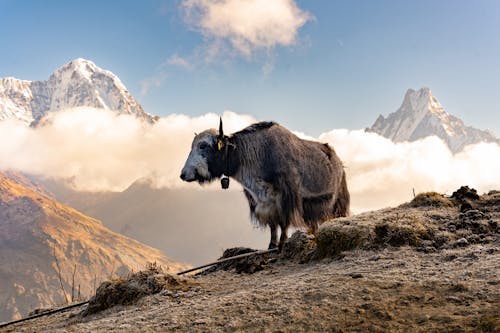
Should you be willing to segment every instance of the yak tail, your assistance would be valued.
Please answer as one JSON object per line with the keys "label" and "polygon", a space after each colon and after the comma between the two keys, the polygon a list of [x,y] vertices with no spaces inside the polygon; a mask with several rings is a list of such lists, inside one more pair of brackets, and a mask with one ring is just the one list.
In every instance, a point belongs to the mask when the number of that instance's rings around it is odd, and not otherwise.
{"label": "yak tail", "polygon": [[336,217],[344,217],[349,215],[350,195],[347,186],[346,175],[344,171],[343,174],[338,195],[333,207],[333,215],[336,219]]}

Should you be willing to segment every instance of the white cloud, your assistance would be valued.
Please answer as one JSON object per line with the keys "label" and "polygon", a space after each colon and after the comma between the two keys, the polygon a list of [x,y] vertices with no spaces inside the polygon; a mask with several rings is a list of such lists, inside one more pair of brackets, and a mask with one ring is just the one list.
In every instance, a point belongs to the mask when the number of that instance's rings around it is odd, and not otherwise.
{"label": "white cloud", "polygon": [[[145,124],[132,116],[126,115],[117,115],[112,111],[88,108],[77,108],[70,110],[54,113],[51,119],[42,127],[30,128],[19,122],[9,121],[0,122],[0,170],[15,170],[52,178],[60,178],[70,180],[72,185],[79,190],[122,190],[139,178],[154,176],[157,186],[170,187],[178,187],[187,185],[179,179],[180,171],[190,150],[190,145],[195,132],[200,132],[208,128],[216,128],[220,122],[217,114],[208,114],[194,118],[173,114],[161,119],[154,125]],[[224,127],[230,132],[243,128],[255,120],[251,117],[237,115],[231,112],[223,112]]]}
{"label": "white cloud", "polygon": [[140,91],[140,95],[143,97],[147,95],[151,89],[152,88],[161,86],[164,81],[165,81],[167,77],[167,73],[163,68],[159,68],[154,76],[149,77],[144,79],[139,82],[141,88]]}
{"label": "white cloud", "polygon": [[139,82],[141,88],[140,93],[142,97],[146,96],[152,88],[156,88],[161,86],[168,76],[168,66],[175,66],[180,67],[187,70],[192,70],[194,66],[186,59],[182,57],[177,54],[174,54],[171,56],[156,67],[155,72],[153,75],[144,79]]}
{"label": "white cloud", "polygon": [[[145,124],[131,116],[124,115],[118,116],[110,111],[87,108],[79,108],[52,114],[52,120],[37,128],[30,128],[19,122],[9,121],[0,121],[0,170],[10,169],[49,177],[69,179],[78,190],[122,190],[139,178],[153,176],[158,187],[175,187],[188,186],[195,189],[199,186],[181,182],[178,175],[189,152],[194,133],[218,126],[218,115],[211,114],[195,117],[175,114],[162,118],[154,125]],[[374,133],[338,129],[321,135],[318,140],[331,143],[345,164],[352,201],[352,210],[356,212],[395,205],[411,199],[413,187],[416,192],[433,191],[450,194],[461,185],[469,185],[481,192],[500,188],[500,178],[496,176],[500,167],[500,145],[482,143],[466,147],[460,154],[452,155],[444,143],[436,137],[431,137],[411,143],[394,143]],[[223,115],[226,133],[230,133],[242,128],[255,121],[253,117],[225,111]],[[295,132],[302,137],[308,136]]]}
{"label": "white cloud", "polygon": [[469,185],[481,192],[493,189],[500,189],[500,178],[494,176],[500,169],[500,145],[492,143],[482,143],[466,147],[461,153],[454,155],[450,152],[445,143],[437,137],[429,137],[413,142],[395,143],[374,133],[367,133],[362,130],[349,131],[341,129],[322,134],[319,140],[331,143],[344,162],[348,177],[348,184],[352,198],[354,211],[361,211],[392,206],[412,199],[413,188],[417,192],[434,191],[450,194],[462,185]]}
{"label": "white cloud", "polygon": [[298,31],[305,23],[313,18],[311,14],[300,9],[293,0],[184,0],[181,6],[184,12],[185,21],[194,29],[202,33],[209,44],[207,48],[208,52],[212,56],[229,47],[245,57],[249,57],[257,50],[268,50],[278,46],[289,46],[295,44],[297,40]]}
{"label": "white cloud", "polygon": [[193,69],[193,65],[186,59],[182,57],[177,54],[173,54],[167,61],[167,64],[173,66],[177,66],[186,69],[190,70]]}

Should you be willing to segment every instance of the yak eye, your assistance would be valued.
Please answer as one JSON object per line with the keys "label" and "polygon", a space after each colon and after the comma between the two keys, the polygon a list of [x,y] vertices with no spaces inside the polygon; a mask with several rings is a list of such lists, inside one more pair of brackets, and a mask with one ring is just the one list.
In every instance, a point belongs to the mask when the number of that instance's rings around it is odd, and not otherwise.
{"label": "yak eye", "polygon": [[206,142],[202,142],[199,146],[200,149],[203,150],[207,148],[208,148],[208,144]]}

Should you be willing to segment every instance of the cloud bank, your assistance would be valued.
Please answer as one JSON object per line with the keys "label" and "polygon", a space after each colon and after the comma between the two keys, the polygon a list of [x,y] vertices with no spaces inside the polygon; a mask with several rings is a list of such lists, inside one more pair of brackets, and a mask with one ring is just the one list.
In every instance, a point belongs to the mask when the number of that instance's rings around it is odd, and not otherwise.
{"label": "cloud bank", "polygon": [[[154,125],[146,124],[131,115],[118,115],[111,111],[84,107],[53,113],[42,127],[34,128],[27,127],[20,122],[10,121],[0,122],[0,170],[14,170],[52,178],[60,178],[68,180],[75,189],[90,191],[123,190],[137,179],[151,177],[158,187],[179,187],[184,185],[179,178],[181,168],[189,152],[194,133],[219,126],[219,115],[209,114],[194,118],[173,114],[161,119]],[[230,132],[243,128],[254,121],[253,117],[237,115],[231,112],[223,112],[225,128]]]}
{"label": "cloud bank", "polygon": [[363,130],[349,130],[341,129],[331,131],[320,136],[318,140],[330,143],[335,149],[344,162],[348,178],[348,183],[353,201],[353,211],[362,211],[392,206],[413,199],[413,188],[416,193],[431,191],[450,194],[462,185],[468,185],[475,188],[480,192],[484,192],[494,189],[500,189],[500,178],[496,176],[500,167],[500,145],[493,143],[481,143],[468,146],[460,153],[453,155],[442,140],[434,136],[411,142],[395,143],[375,133],[368,133]]}
{"label": "cloud bank", "polygon": [[[132,116],[117,114],[111,111],[88,108],[78,108],[51,114],[51,118],[40,127],[30,128],[19,122],[11,121],[0,122],[0,170],[14,170],[51,178],[67,179],[75,189],[95,191],[112,190],[123,190],[139,178],[152,178],[156,186],[174,188],[180,187],[201,188],[197,185],[182,183],[178,176],[189,152],[194,133],[218,126],[218,114],[208,114],[198,117],[173,114],[163,118],[153,125],[144,124]],[[339,129],[322,134],[317,140],[330,143],[344,162],[348,176],[348,184],[352,198],[352,211],[357,212],[394,205],[411,199],[413,188],[417,193],[431,190],[449,194],[462,185],[473,186],[481,192],[500,188],[500,179],[497,175],[500,168],[500,145],[482,143],[469,146],[459,154],[452,155],[444,143],[436,137],[431,137],[411,143],[394,143],[374,133],[366,133],[362,130],[347,130]],[[253,117],[224,111],[223,118],[227,134],[241,129],[255,121]],[[232,189],[240,189],[233,183]]]}
{"label": "cloud bank", "polygon": [[255,50],[268,50],[278,46],[289,46],[296,43],[298,31],[306,22],[312,19],[312,15],[300,9],[293,0],[184,0],[181,5],[186,23],[192,28],[204,35],[209,45],[210,54],[216,53],[227,44],[240,54],[249,58]]}

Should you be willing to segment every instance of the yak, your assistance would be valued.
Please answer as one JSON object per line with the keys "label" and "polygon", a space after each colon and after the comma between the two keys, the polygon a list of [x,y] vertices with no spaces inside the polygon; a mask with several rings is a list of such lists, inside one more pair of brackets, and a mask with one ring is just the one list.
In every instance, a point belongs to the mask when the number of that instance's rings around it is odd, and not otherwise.
{"label": "yak", "polygon": [[[181,172],[180,179],[188,182],[197,181],[202,183],[220,179],[224,189],[228,187],[229,176],[242,185],[250,208],[251,220],[262,226],[269,226],[271,234],[269,250],[277,247],[281,250],[287,239],[288,227],[307,228],[315,234],[320,223],[330,218],[347,216],[349,211],[350,197],[347,186],[345,172],[341,161],[335,152],[328,144],[301,139],[285,128],[274,122],[258,122],[228,136],[224,135],[221,117],[218,130],[209,129],[195,135],[187,160]],[[279,225],[281,232],[279,243],[277,241],[277,229]]]}

